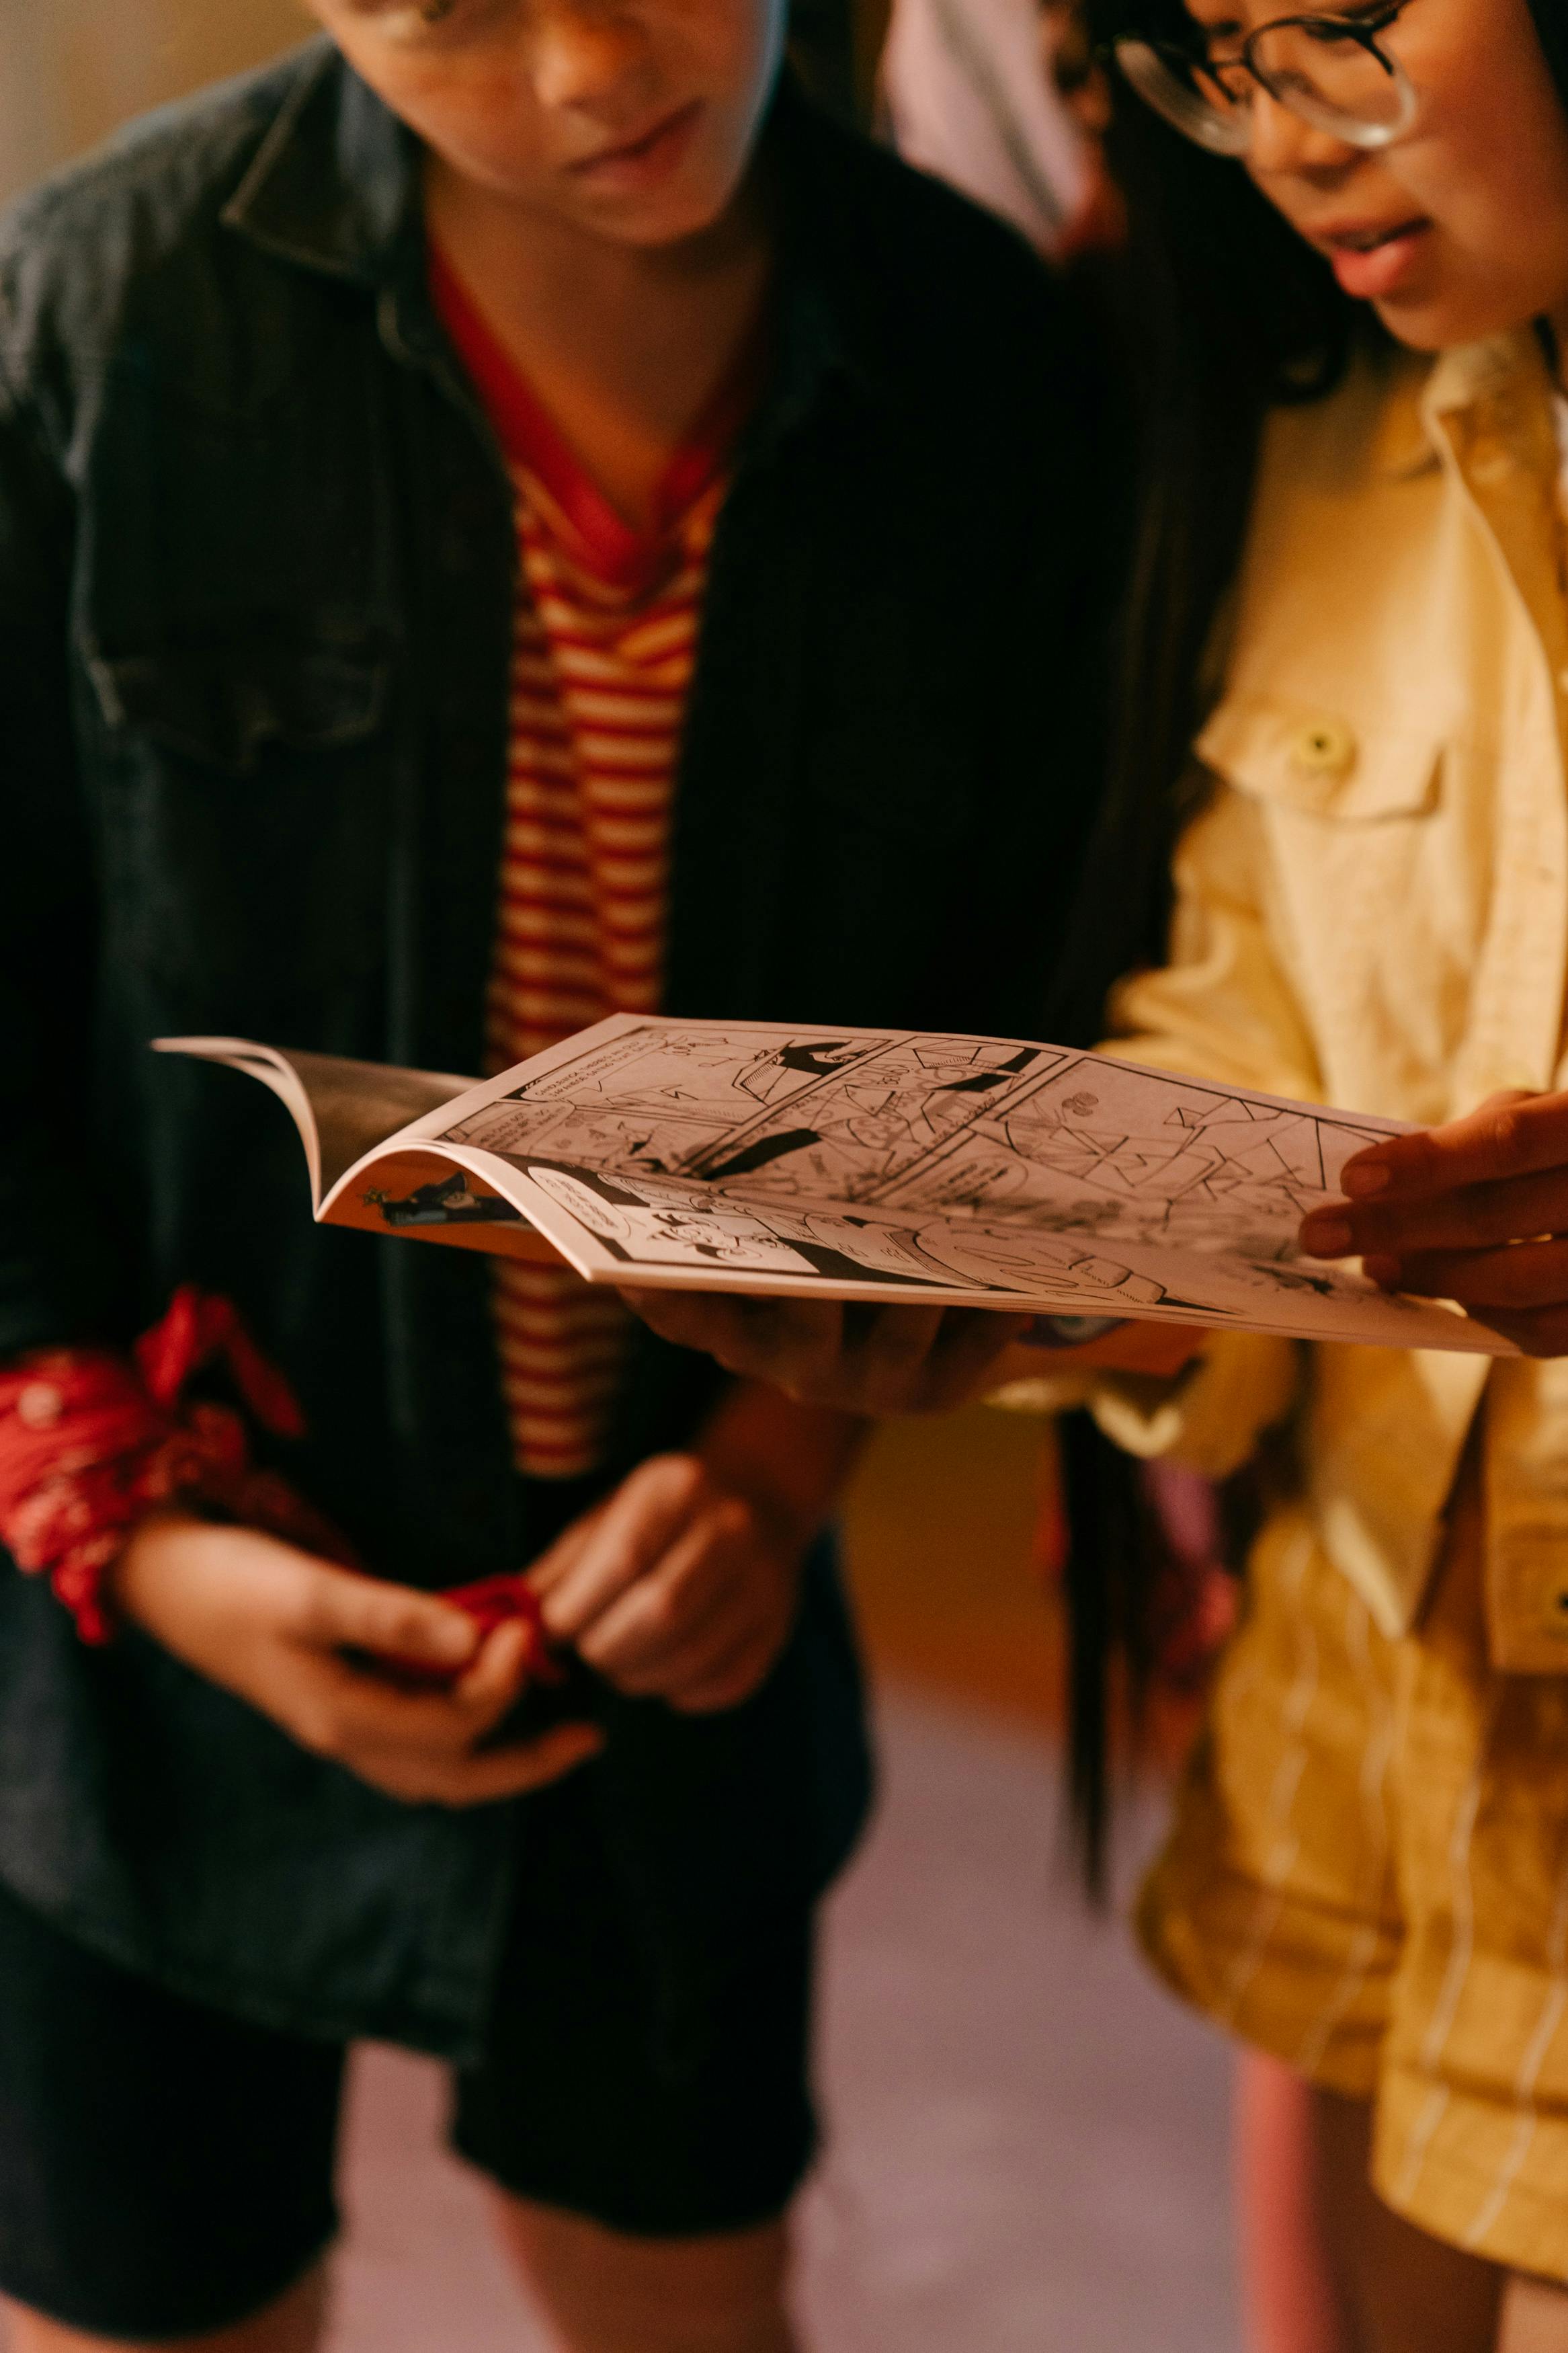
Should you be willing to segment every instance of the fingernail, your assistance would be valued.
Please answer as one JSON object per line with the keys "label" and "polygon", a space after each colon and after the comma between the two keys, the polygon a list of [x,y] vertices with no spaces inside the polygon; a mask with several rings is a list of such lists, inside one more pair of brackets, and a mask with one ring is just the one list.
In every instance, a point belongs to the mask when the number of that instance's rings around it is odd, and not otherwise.
{"label": "fingernail", "polygon": [[1392,1171],[1386,1164],[1374,1161],[1352,1163],[1342,1173],[1342,1185],[1347,1195],[1354,1198],[1367,1198],[1386,1190],[1392,1180]]}
{"label": "fingernail", "polygon": [[1302,1245],[1310,1254],[1328,1259],[1346,1256],[1352,1250],[1354,1239],[1352,1227],[1346,1219],[1330,1214],[1310,1216],[1304,1223],[1301,1235]]}
{"label": "fingernail", "polygon": [[437,1656],[459,1663],[471,1658],[480,1644],[479,1630],[472,1620],[455,1610],[443,1610],[441,1617],[431,1627],[431,1648]]}
{"label": "fingernail", "polygon": [[569,1603],[564,1588],[542,1597],[540,1612],[543,1629],[548,1636],[556,1641],[570,1641],[580,1630],[578,1623],[579,1611],[576,1605]]}

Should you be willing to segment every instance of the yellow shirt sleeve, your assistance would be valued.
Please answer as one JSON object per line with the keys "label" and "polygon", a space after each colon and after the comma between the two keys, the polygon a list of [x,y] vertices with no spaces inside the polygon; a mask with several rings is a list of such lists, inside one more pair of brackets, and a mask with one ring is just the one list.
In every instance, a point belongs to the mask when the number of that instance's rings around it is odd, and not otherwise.
{"label": "yellow shirt sleeve", "polygon": [[[1262,836],[1256,811],[1246,797],[1218,783],[1180,843],[1174,867],[1176,899],[1168,965],[1125,980],[1111,1000],[1116,1036],[1103,1050],[1157,1067],[1300,1099],[1321,1098],[1321,1086],[1310,1036],[1273,948]],[[1017,1409],[1050,1412],[1087,1407],[1112,1441],[1137,1457],[1164,1457],[1211,1478],[1226,1477],[1247,1462],[1265,1431],[1288,1417],[1300,1387],[1305,1355],[1300,1344],[1273,1335],[1218,1333],[1189,1370],[1173,1380],[1092,1371],[1053,1370],[1045,1357],[1039,1378],[1010,1383],[992,1401]]]}

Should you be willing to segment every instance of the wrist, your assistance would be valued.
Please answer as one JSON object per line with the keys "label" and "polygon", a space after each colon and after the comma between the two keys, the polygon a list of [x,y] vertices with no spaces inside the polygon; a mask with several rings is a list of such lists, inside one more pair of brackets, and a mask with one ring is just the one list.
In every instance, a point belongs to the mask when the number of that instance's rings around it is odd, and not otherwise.
{"label": "wrist", "polygon": [[155,1596],[167,1566],[177,1561],[193,1538],[210,1544],[237,1533],[181,1505],[168,1504],[151,1511],[127,1530],[119,1550],[103,1571],[103,1592],[115,1615],[129,1624],[145,1625],[155,1610]]}
{"label": "wrist", "polygon": [[750,1503],[783,1542],[803,1552],[831,1519],[872,1426],[865,1418],[798,1403],[763,1385],[743,1382],[731,1390],[710,1419],[694,1451],[714,1482]]}

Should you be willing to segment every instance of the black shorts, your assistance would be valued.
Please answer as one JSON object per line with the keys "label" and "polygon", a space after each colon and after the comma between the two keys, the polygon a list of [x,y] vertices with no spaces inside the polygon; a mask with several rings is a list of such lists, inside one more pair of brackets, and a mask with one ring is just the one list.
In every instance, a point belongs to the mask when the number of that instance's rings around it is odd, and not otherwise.
{"label": "black shorts", "polygon": [[[321,2255],[338,2227],[332,2183],[344,2052],[246,2025],[104,1964],[0,1890],[0,2292],[64,2325],[117,2338],[168,2338],[232,2325],[276,2299]],[[805,1908],[676,1966],[636,1937],[601,1846],[593,1805],[580,1776],[527,1804],[525,1855],[483,2063],[457,2078],[452,2137],[458,2150],[507,2189],[634,2233],[679,2237],[742,2227],[781,2213],[810,2165],[816,2140],[807,2056],[813,1919]]]}

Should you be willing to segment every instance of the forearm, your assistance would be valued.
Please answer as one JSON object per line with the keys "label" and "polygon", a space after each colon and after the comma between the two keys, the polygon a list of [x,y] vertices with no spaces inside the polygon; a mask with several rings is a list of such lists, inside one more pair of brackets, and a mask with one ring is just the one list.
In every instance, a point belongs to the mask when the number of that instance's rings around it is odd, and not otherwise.
{"label": "forearm", "polygon": [[728,1390],[705,1427],[694,1450],[717,1482],[742,1494],[808,1541],[831,1516],[866,1442],[872,1423],[863,1417],[795,1402],[763,1383],[739,1380]]}

